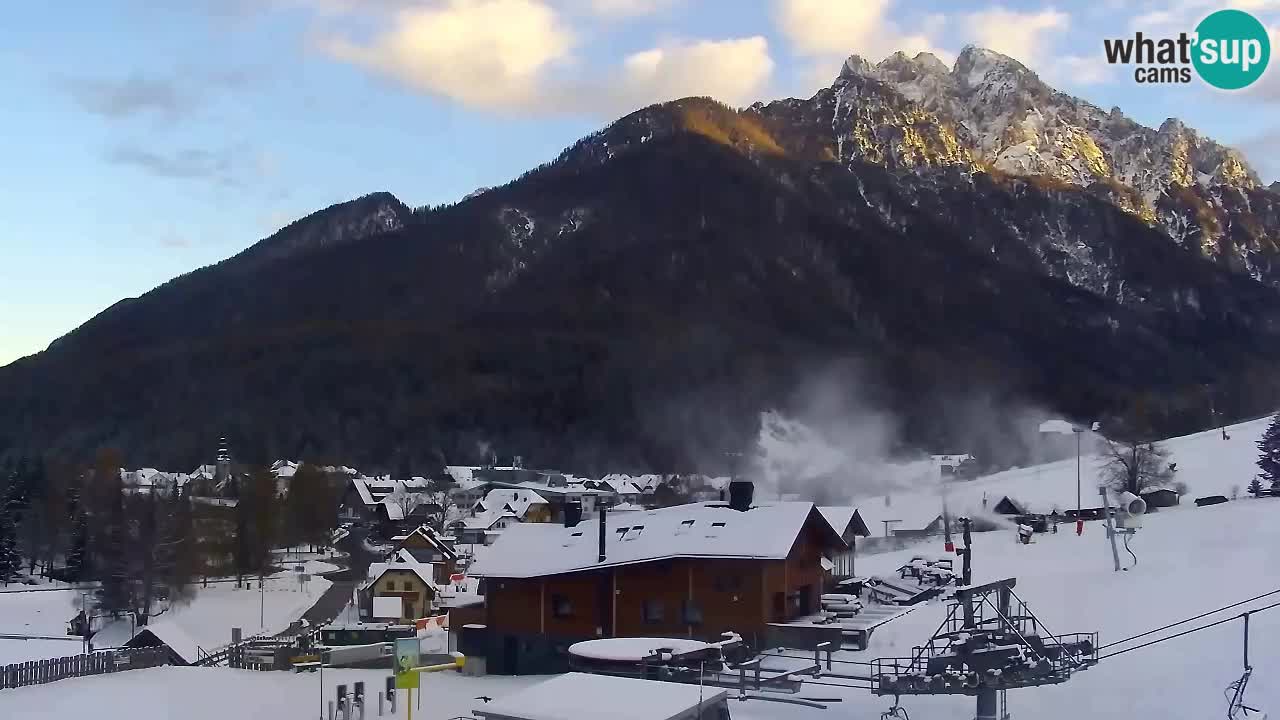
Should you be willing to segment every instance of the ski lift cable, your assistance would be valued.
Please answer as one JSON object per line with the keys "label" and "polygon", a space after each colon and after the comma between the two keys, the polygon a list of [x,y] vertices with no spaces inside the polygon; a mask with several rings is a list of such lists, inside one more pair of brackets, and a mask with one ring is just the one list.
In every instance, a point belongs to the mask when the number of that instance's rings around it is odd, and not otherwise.
{"label": "ski lift cable", "polygon": [[1280,588],[1269,592],[1206,612],[1148,631],[1100,646],[1098,650],[1103,650],[1147,636],[1230,609],[1274,595],[1280,594]]}
{"label": "ski lift cable", "polygon": [[1238,615],[1212,622],[1206,625],[1197,627],[1139,645],[1121,650],[1099,657],[1099,660],[1110,658],[1129,652],[1141,649],[1220,625],[1247,617],[1247,616],[1263,612],[1280,606],[1280,601],[1270,605],[1254,609]]}

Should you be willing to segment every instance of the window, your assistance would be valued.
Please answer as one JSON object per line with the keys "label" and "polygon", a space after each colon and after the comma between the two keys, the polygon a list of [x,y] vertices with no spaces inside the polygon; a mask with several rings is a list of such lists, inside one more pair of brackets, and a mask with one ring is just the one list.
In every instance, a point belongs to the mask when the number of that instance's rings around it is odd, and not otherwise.
{"label": "window", "polygon": [[692,601],[686,600],[682,602],[682,619],[685,624],[692,625],[700,625],[703,621],[703,617],[701,609],[697,604]]}
{"label": "window", "polygon": [[742,576],[734,574],[735,575],[721,575],[716,577],[714,581],[714,587],[716,591],[723,592],[736,592],[742,589]]}
{"label": "window", "polygon": [[553,594],[551,598],[552,612],[554,618],[561,619],[572,618],[572,604],[566,596],[558,594]]}
{"label": "window", "polygon": [[396,582],[393,580],[388,580],[386,586],[388,591],[396,591]]}
{"label": "window", "polygon": [[657,624],[664,622],[664,609],[661,601],[653,600],[645,600],[642,604],[642,619],[644,623],[651,624]]}

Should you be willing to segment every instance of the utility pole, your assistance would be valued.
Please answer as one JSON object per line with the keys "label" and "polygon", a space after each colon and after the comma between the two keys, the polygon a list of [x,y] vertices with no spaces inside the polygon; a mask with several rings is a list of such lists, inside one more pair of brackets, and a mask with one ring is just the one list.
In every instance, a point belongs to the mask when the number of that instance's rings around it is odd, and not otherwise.
{"label": "utility pole", "polygon": [[259,579],[260,599],[260,628],[265,629],[265,606],[264,583],[263,575],[260,573]]}

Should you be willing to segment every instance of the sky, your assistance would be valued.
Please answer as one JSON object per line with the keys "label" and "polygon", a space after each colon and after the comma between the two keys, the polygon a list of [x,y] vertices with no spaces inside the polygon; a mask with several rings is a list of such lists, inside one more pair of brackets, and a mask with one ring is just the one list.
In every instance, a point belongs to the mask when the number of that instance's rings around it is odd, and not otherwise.
{"label": "sky", "polygon": [[0,365],[31,354],[121,299],[137,296],[169,279],[225,258],[311,211],[371,192],[388,190],[411,206],[452,202],[480,187],[502,184],[610,121],[646,104],[691,95],[711,95],[736,106],[782,97],[808,97],[831,82],[849,53],[876,61],[897,50],[934,52],[948,63],[967,43],[988,47],[1019,59],[1053,85],[1104,107],[1118,105],[1139,122],[1154,126],[1174,115],[1217,140],[1241,148],[1266,181],[1280,178],[1280,70],[1273,69],[1249,90],[1228,95],[1202,86],[1139,86],[1128,73],[1102,62],[1102,38],[1191,30],[1202,16],[1230,4],[1247,9],[1266,24],[1280,49],[1280,0],[1209,0],[1065,2],[925,0],[187,0],[180,2],[69,0],[59,3],[11,3],[0,26],[0,83],[10,100],[0,105],[0,148],[5,180],[0,202]]}

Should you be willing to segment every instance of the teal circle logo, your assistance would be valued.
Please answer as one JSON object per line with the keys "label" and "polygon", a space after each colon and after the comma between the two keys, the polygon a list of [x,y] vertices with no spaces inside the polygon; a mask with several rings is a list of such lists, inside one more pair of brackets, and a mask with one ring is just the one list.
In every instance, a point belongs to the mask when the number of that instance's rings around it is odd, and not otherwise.
{"label": "teal circle logo", "polygon": [[1236,90],[1249,86],[1262,75],[1268,64],[1270,53],[1270,40],[1266,29],[1261,22],[1247,12],[1231,9],[1214,12],[1201,21],[1195,30],[1198,37],[1192,59],[1197,72],[1205,82],[1219,89]]}

